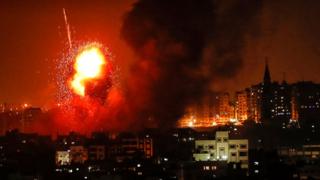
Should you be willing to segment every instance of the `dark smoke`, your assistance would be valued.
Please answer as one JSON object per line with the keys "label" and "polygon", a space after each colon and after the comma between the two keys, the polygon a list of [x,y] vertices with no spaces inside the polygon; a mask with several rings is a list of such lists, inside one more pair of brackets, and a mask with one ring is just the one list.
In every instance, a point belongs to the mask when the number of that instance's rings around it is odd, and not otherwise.
{"label": "dark smoke", "polygon": [[258,22],[258,15],[262,6],[261,1],[256,0],[146,0],[139,0],[133,7],[131,11],[126,14],[122,29],[122,36],[138,55],[139,61],[135,62],[133,66],[128,84],[127,98],[131,100],[133,112],[138,112],[137,116],[145,126],[150,121],[161,127],[171,127],[182,114],[186,106],[200,100],[210,89],[210,85],[214,79],[221,78],[230,78],[234,76],[241,67],[243,62],[242,57],[242,52],[248,37],[254,37],[259,35]]}

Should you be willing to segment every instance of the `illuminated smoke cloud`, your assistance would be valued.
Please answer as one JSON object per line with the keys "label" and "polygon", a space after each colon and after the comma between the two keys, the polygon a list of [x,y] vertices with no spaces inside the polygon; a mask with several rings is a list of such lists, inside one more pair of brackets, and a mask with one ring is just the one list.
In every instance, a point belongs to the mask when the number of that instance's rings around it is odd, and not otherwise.
{"label": "illuminated smoke cloud", "polygon": [[200,99],[208,91],[213,79],[233,77],[242,66],[242,52],[247,37],[253,37],[259,34],[257,19],[262,5],[261,1],[255,0],[225,0],[221,1],[207,0],[141,0],[133,5],[133,9],[125,15],[122,31],[122,36],[140,58],[131,68],[130,77],[127,85],[128,90],[126,96],[131,102],[131,109],[136,114],[137,126],[147,126],[150,121],[161,127],[171,127],[182,114],[186,106]]}

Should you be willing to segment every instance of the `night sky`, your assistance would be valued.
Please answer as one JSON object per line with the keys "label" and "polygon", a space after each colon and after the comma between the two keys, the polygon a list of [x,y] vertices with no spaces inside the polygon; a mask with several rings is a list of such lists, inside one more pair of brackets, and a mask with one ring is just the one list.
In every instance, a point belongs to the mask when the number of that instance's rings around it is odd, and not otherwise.
{"label": "night sky", "polygon": [[[40,106],[49,106],[54,100],[56,87],[54,81],[56,74],[55,69],[57,60],[61,57],[67,46],[67,41],[63,17],[62,8],[66,8],[72,31],[72,40],[77,41],[84,41],[93,40],[98,41],[109,47],[121,66],[124,76],[132,59],[136,58],[134,53],[120,36],[120,31],[124,14],[130,9],[134,0],[72,0],[68,1],[30,0],[26,1],[10,0],[1,0],[0,5],[0,55],[0,102],[17,103],[28,103]],[[243,54],[244,64],[237,76],[213,85],[215,89],[230,91],[240,90],[251,85],[256,84],[262,80],[265,58],[268,57],[272,80],[283,81],[283,74],[286,73],[286,81],[291,82],[302,80],[311,80],[320,83],[320,32],[320,25],[319,21],[320,13],[320,1],[308,0],[284,0],[280,2],[276,0],[265,2],[259,16],[259,31],[254,38],[247,38]]]}

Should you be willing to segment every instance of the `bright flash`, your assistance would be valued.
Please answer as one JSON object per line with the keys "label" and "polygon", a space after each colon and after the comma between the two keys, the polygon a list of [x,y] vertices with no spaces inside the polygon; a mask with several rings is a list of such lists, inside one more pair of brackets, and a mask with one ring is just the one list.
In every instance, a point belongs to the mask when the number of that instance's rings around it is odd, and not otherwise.
{"label": "bright flash", "polygon": [[95,46],[92,46],[88,47],[83,50],[77,55],[74,67],[75,71],[76,71],[71,82],[71,86],[75,93],[79,95],[84,96],[85,94],[85,88],[86,82],[94,79],[98,79],[102,74],[102,66],[106,63],[105,58],[103,54],[99,48]]}

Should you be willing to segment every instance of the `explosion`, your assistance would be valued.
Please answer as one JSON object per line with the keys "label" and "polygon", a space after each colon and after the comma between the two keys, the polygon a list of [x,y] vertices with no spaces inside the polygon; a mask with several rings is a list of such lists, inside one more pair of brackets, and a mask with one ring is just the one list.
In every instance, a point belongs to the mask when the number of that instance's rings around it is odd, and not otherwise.
{"label": "explosion", "polygon": [[[241,67],[247,40],[258,25],[257,21],[261,6],[260,0],[252,2],[248,0],[226,2],[207,0],[192,0],[188,1],[180,0],[160,1],[138,0],[124,17],[121,30],[121,37],[132,49],[136,56],[128,61],[121,61],[123,66],[127,66],[125,76],[120,78],[121,74],[108,49],[101,44],[93,42],[78,43],[71,40],[70,28],[64,11],[64,15],[69,44],[68,51],[58,63],[57,84],[58,89],[57,98],[59,105],[57,110],[53,112],[53,123],[60,132],[69,132],[70,130],[88,133],[98,129],[117,130],[140,129],[146,127],[152,127],[169,128],[174,126],[177,120],[181,118],[187,106],[197,103],[204,96],[214,90],[217,82],[234,76]],[[52,129],[52,125],[50,124],[45,129]]]}
{"label": "explosion", "polygon": [[77,94],[81,96],[85,96],[86,86],[86,85],[89,81],[93,81],[99,79],[103,77],[103,66],[107,65],[106,64],[106,61],[104,56],[99,47],[93,46],[88,46],[90,47],[85,47],[77,56],[75,61],[74,70],[75,68],[75,73],[71,81],[70,85],[73,91]]}
{"label": "explosion", "polygon": [[122,95],[118,78],[119,73],[119,69],[109,49],[99,42],[94,42],[75,42],[72,49],[69,49],[58,62],[57,71],[57,84],[58,88],[57,99],[57,104],[54,109],[51,110],[52,124],[46,124],[54,131],[58,128],[60,133],[66,133],[70,131],[74,131],[88,134],[95,130],[104,128],[109,129],[113,127],[118,127],[113,114],[117,114],[119,107],[122,107]]}

